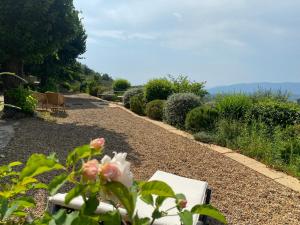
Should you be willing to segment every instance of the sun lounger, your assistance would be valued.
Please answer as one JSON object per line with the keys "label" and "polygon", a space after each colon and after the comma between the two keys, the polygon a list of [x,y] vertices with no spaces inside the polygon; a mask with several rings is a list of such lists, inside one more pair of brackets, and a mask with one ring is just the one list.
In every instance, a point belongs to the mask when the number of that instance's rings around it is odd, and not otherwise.
{"label": "sun lounger", "polygon": [[49,92],[44,93],[46,94],[48,102],[49,107],[50,105],[51,110],[55,111],[59,111],[57,110],[62,109],[65,113],[65,100],[63,95],[59,93]]}
{"label": "sun lounger", "polygon": [[[182,193],[186,195],[187,201],[187,209],[191,209],[191,207],[197,204],[209,204],[211,192],[208,186],[207,182],[200,181],[179,176],[161,171],[157,171],[149,180],[156,180],[163,181],[169,184],[173,189],[175,193]],[[83,200],[80,196],[74,199],[67,205],[64,203],[65,195],[67,194],[57,194],[49,198],[49,201],[54,205],[52,214],[61,208],[65,208],[73,210],[79,210],[83,204]],[[136,207],[139,217],[151,217],[152,212],[153,208],[142,201],[138,198]],[[179,217],[169,216],[171,217],[165,217],[155,221],[154,225],[181,225]],[[95,212],[98,213],[102,213],[107,212],[113,210],[113,206],[109,204],[101,202]],[[198,225],[206,223],[206,217],[202,216],[194,215],[193,220],[193,225],[199,224]],[[162,206],[162,209],[168,209],[174,206],[174,199],[167,199]],[[124,217],[126,214],[126,210],[121,208],[121,213]],[[172,209],[169,213],[172,214]]]}

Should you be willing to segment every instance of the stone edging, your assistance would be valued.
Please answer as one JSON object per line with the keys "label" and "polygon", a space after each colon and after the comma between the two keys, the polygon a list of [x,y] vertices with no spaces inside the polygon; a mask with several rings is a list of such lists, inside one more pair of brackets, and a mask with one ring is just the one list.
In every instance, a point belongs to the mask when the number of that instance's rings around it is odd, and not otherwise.
{"label": "stone edging", "polygon": [[[153,120],[146,117],[140,116],[120,105],[115,103],[109,102],[109,107],[116,107],[121,109],[127,112],[136,117],[140,118],[158,126],[170,132],[181,136],[189,139],[200,145],[208,148],[234,160],[255,171],[269,178],[278,183],[295,191],[300,192],[300,181],[296,178],[288,175],[282,172],[277,171],[269,168],[266,165],[251,158],[238,153],[230,149],[223,147],[211,144],[207,144],[196,141],[192,135],[186,132],[169,125],[162,122]],[[105,100],[100,99],[104,102]]]}

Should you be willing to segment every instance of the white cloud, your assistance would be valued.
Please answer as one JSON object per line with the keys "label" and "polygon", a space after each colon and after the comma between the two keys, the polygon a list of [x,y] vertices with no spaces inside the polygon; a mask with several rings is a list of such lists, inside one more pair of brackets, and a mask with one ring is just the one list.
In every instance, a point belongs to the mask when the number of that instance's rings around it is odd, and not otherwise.
{"label": "white cloud", "polygon": [[183,18],[182,14],[178,13],[179,12],[174,12],[173,15],[178,21],[182,21],[183,19]]}
{"label": "white cloud", "polygon": [[131,33],[126,31],[120,30],[95,30],[90,33],[90,35],[94,38],[92,39],[99,38],[109,38],[122,40],[137,39],[152,40],[156,39],[156,35],[152,34],[144,33],[137,33],[139,32]]}

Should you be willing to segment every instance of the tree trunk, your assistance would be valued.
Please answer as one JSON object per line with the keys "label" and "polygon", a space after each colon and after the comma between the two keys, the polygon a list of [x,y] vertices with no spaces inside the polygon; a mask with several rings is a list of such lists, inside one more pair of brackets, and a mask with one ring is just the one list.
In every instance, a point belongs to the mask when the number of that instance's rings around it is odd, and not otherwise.
{"label": "tree trunk", "polygon": [[[20,86],[22,81],[21,80],[17,78],[12,76],[4,75],[3,78],[3,83],[4,99],[4,103],[7,104],[11,105],[15,105],[14,99],[11,98],[8,94],[9,91]],[[23,78],[23,62],[20,60],[14,59],[6,62],[3,66],[4,72],[9,72],[14,73],[19,76]],[[19,110],[16,109],[5,105],[4,108],[3,113],[3,117],[5,118],[9,118],[14,117],[14,116]]]}
{"label": "tree trunk", "polygon": [[42,72],[44,73],[41,73],[41,81],[40,86],[43,88],[47,86],[48,82],[48,76],[46,72]]}

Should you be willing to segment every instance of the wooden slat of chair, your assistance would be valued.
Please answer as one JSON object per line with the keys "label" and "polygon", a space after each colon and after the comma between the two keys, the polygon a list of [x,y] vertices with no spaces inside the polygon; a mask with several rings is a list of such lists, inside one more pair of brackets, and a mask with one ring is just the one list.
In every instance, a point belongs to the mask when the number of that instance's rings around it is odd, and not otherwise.
{"label": "wooden slat of chair", "polygon": [[33,97],[37,99],[38,103],[41,107],[42,109],[46,108],[47,111],[48,107],[48,100],[46,94],[38,92],[35,92],[31,95],[33,95]]}
{"label": "wooden slat of chair", "polygon": [[50,92],[46,92],[47,97],[48,101],[48,103],[53,111],[58,110],[62,108],[65,113],[65,100],[63,95],[59,93]]}

